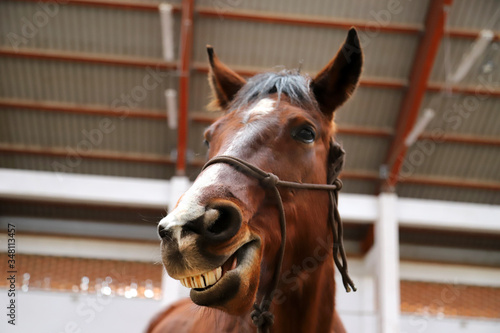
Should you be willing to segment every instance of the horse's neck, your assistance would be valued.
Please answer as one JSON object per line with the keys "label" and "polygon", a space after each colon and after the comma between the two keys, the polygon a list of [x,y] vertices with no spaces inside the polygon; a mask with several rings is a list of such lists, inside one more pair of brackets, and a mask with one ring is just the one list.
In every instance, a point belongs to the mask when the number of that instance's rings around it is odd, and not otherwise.
{"label": "horse's neck", "polygon": [[300,284],[290,284],[284,292],[283,297],[275,299],[274,309],[275,321],[272,332],[329,332],[331,327],[334,312],[335,300],[334,268],[332,255],[329,253],[324,261],[321,261],[315,269],[311,259],[307,264],[304,260],[303,265],[304,270],[296,276],[300,279]]}
{"label": "horse's neck", "polygon": [[[332,253],[328,249],[329,243],[325,242],[323,251],[315,251],[315,266],[312,260],[300,260],[301,265],[295,265],[289,270],[283,271],[280,285],[275,293],[270,311],[276,316],[270,332],[276,333],[303,332],[330,332],[335,323],[343,327],[340,321],[334,323],[335,307],[335,293],[334,266]],[[256,328],[251,322],[250,313],[239,318],[220,312],[217,322],[226,324],[224,332],[256,332]],[[226,320],[220,319],[227,316]],[[343,333],[343,328],[338,330]]]}
{"label": "horse's neck", "polygon": [[[314,270],[310,269],[310,272],[304,271],[297,274],[293,274],[293,277],[297,277],[299,284],[292,283],[292,274],[278,288],[279,292],[275,292],[275,296],[271,310],[275,317],[275,319],[270,331],[274,333],[305,332],[330,332],[334,319],[334,307],[335,291],[333,258],[330,252],[324,261]],[[251,323],[250,314],[240,318],[234,317],[225,313],[219,312],[216,321],[219,325],[217,329],[221,331],[239,333],[256,332],[256,327]],[[227,317],[224,321],[221,317]],[[219,326],[223,323],[224,327]]]}
{"label": "horse's neck", "polygon": [[[275,321],[272,332],[330,332],[335,309],[335,283],[334,279],[335,267],[333,259],[333,239],[328,228],[328,210],[324,208],[328,203],[322,198],[309,199],[302,202],[309,202],[307,207],[299,207],[288,212],[290,226],[294,225],[299,226],[317,224],[326,227],[321,234],[312,235],[307,231],[294,230],[296,235],[301,235],[299,241],[288,249],[294,252],[288,252],[292,257],[287,268],[281,272],[280,284],[271,309],[275,315]],[[324,221],[322,225],[320,221]]]}

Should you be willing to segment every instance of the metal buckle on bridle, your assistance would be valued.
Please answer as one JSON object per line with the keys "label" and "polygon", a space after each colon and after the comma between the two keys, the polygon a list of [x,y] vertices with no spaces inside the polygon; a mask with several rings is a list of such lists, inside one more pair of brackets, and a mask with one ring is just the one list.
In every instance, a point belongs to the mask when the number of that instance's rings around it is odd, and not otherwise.
{"label": "metal buckle on bridle", "polygon": [[342,237],[343,233],[342,224],[338,210],[338,192],[342,187],[341,179],[335,178],[332,185],[300,183],[285,181],[280,180],[275,174],[268,173],[257,167],[243,160],[230,156],[222,155],[214,157],[203,166],[202,170],[215,163],[225,163],[234,167],[239,171],[258,179],[262,187],[273,191],[276,198],[279,212],[281,235],[281,241],[276,268],[273,273],[273,277],[270,290],[265,293],[260,304],[254,303],[254,309],[251,313],[251,318],[253,322],[257,327],[259,332],[267,332],[269,328],[274,323],[274,316],[269,310],[272,300],[272,295],[278,284],[281,271],[285,248],[286,232],[286,217],[281,196],[278,189],[279,186],[283,187],[313,190],[325,190],[329,192],[331,213],[329,217],[329,222],[333,235],[333,255],[334,261],[342,277],[343,284],[347,292],[352,290],[356,291],[354,284],[348,274],[347,263]]}

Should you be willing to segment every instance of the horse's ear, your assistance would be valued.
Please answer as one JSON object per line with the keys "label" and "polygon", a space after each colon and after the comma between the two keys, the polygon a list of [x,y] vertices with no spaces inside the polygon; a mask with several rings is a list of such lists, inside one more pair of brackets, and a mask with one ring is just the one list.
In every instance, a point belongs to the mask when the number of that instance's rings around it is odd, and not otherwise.
{"label": "horse's ear", "polygon": [[210,106],[216,109],[225,109],[233,99],[238,91],[244,86],[246,82],[245,79],[230,69],[220,61],[214,52],[213,48],[209,45],[206,46],[210,64],[209,81],[214,97],[214,99]]}
{"label": "horse's ear", "polygon": [[351,28],[344,43],[335,56],[317,75],[311,83],[311,88],[319,105],[322,112],[331,117],[336,109],[349,99],[356,87],[362,70],[363,57],[357,32],[354,28]]}

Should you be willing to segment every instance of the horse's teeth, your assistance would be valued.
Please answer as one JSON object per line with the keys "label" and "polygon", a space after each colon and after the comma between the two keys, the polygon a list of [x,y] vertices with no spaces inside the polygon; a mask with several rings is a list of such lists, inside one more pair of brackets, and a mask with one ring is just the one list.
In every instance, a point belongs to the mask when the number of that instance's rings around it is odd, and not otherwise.
{"label": "horse's teeth", "polygon": [[205,278],[206,276],[207,283],[209,286],[214,284],[217,280],[214,273],[213,272],[212,270],[211,272],[209,272],[205,273]]}
{"label": "horse's teeth", "polygon": [[222,276],[222,267],[219,267],[211,271],[199,275],[187,277],[180,280],[181,284],[185,287],[190,288],[205,288],[211,286],[217,282]]}

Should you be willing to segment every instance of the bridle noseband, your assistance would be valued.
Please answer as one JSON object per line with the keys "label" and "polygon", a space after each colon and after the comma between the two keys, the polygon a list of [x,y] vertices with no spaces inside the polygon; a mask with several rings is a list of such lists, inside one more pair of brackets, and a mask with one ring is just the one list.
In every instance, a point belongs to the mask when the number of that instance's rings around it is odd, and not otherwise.
{"label": "bridle noseband", "polygon": [[[272,300],[273,292],[277,287],[282,266],[285,251],[286,233],[286,219],[285,212],[281,196],[277,187],[285,187],[298,189],[319,190],[329,191],[330,205],[329,223],[333,234],[333,255],[334,261],[342,277],[343,284],[347,292],[351,292],[351,288],[355,291],[357,290],[347,271],[347,262],[343,242],[343,231],[341,219],[338,210],[338,192],[342,187],[342,182],[336,177],[332,185],[301,183],[280,180],[275,174],[268,173],[257,167],[243,160],[230,156],[223,155],[214,157],[203,166],[202,170],[204,170],[209,166],[218,163],[225,163],[234,167],[239,171],[259,180],[261,186],[266,189],[272,190],[277,200],[281,233],[281,241],[276,268],[273,273],[271,288],[265,292],[260,304],[255,303],[251,316],[253,322],[257,327],[259,332],[268,332],[270,327],[274,321],[274,316],[269,310]],[[340,253],[340,261],[338,256]]]}

